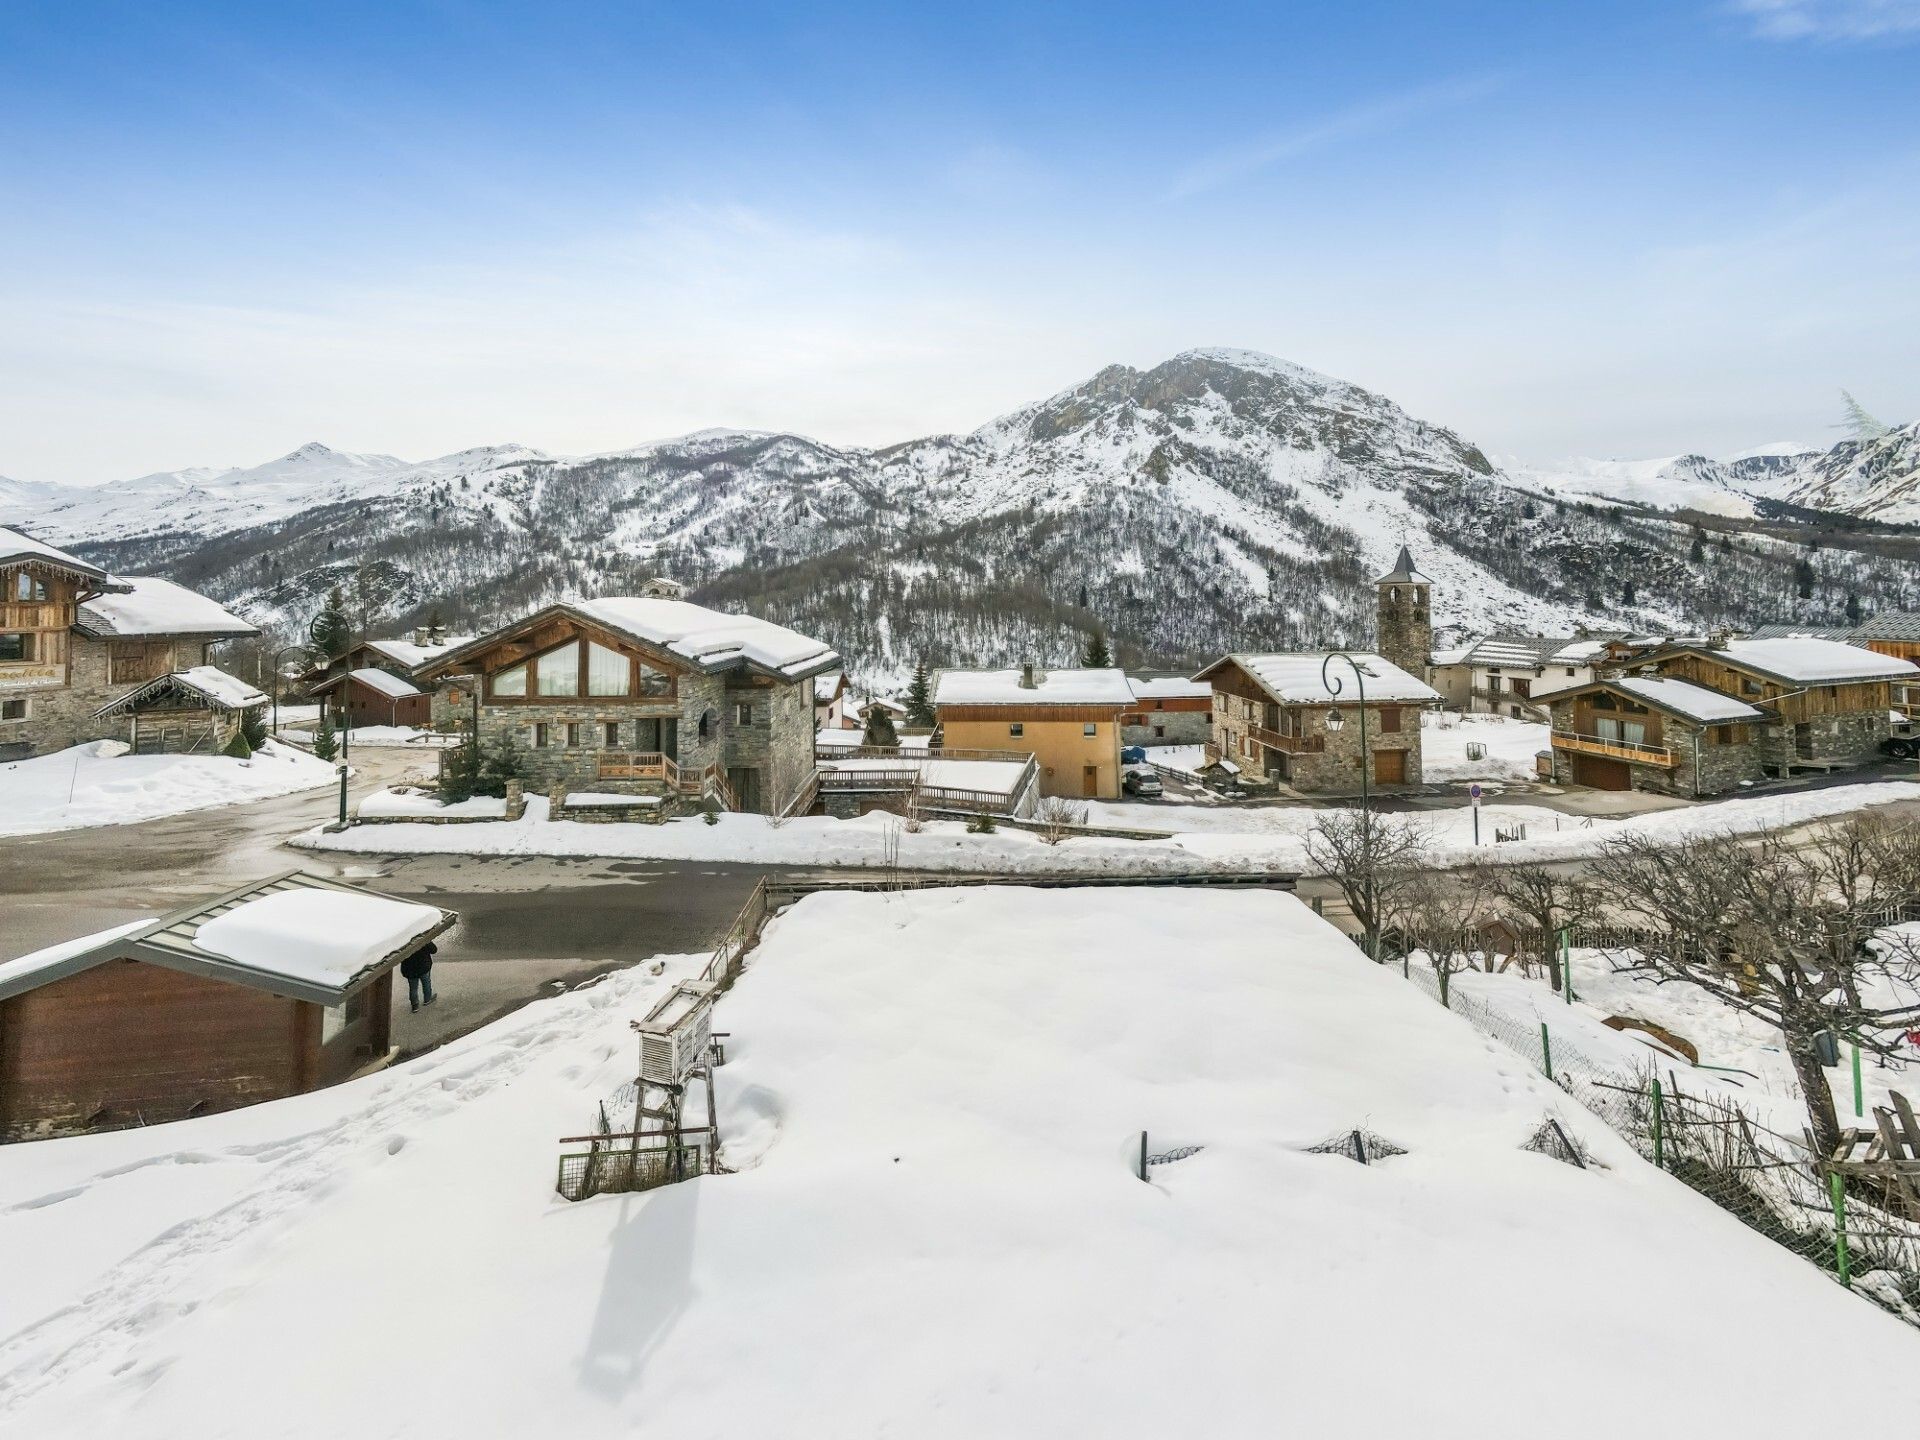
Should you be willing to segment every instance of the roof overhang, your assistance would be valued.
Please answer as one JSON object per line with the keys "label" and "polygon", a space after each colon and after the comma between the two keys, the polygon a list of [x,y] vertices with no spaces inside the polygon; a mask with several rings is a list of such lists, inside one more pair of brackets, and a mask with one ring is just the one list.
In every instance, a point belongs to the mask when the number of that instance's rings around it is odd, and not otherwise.
{"label": "roof overhang", "polygon": [[[1533,700],[1551,705],[1583,695],[1601,691],[1617,694],[1638,704],[1672,715],[1696,725],[1752,724],[1771,718],[1753,706],[1746,705],[1754,714],[1721,718],[1704,717],[1673,704],[1626,688],[1614,680],[1598,679],[1531,696]],[[1743,705],[1748,704],[1733,697],[1723,697]],[[1671,679],[1675,677],[1643,677],[1651,679]]]}
{"label": "roof overhang", "polygon": [[1788,686],[1809,688],[1848,684],[1902,683],[1920,679],[1920,675],[1911,676],[1899,673],[1805,677],[1777,671],[1708,646],[1685,645],[1637,654],[1628,663],[1635,667],[1654,664],[1683,655],[1696,655],[1712,659],[1731,668]]}

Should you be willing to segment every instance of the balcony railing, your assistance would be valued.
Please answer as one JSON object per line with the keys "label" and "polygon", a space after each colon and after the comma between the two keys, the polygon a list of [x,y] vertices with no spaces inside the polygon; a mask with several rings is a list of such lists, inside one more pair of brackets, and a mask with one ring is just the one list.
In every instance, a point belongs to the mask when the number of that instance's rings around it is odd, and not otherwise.
{"label": "balcony railing", "polygon": [[1292,754],[1316,754],[1325,752],[1325,739],[1323,735],[1305,736],[1288,734],[1259,725],[1250,725],[1249,730],[1253,738],[1263,745]]}
{"label": "balcony railing", "polygon": [[1669,748],[1554,730],[1551,734],[1551,744],[1554,749],[1603,756],[1635,763],[1672,767],[1677,761]]}

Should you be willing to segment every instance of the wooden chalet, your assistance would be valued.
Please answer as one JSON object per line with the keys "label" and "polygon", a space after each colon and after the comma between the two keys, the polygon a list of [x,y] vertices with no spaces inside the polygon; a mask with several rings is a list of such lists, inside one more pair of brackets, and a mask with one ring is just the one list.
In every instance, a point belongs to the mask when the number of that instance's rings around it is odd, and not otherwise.
{"label": "wooden chalet", "polygon": [[393,968],[456,922],[454,913],[295,871],[242,887],[205,903],[0,962],[0,1140],[17,1140],[175,1120],[283,1097],[330,1085],[389,1057]]}
{"label": "wooden chalet", "polygon": [[628,595],[553,604],[511,625],[453,648],[417,671],[422,683],[441,682],[477,718],[482,746],[495,747],[511,736],[530,781],[539,786],[623,787],[694,801],[715,801],[748,811],[776,810],[808,783],[813,771],[814,677],[840,667],[838,653],[823,643],[755,617],[726,614],[676,599]]}
{"label": "wooden chalet", "polygon": [[1760,779],[1766,774],[1762,733],[1770,718],[1759,708],[1720,692],[1671,677],[1644,675],[1592,681],[1550,696],[1552,752],[1556,782],[1610,790],[1643,790],[1689,796],[1717,794]]}
{"label": "wooden chalet", "polygon": [[248,712],[260,709],[269,702],[266,694],[211,665],[165,673],[97,709],[95,718],[102,721],[124,720],[127,726],[126,740],[134,753],[222,753],[238,733]]}
{"label": "wooden chalet", "polygon": [[933,694],[943,744],[957,749],[1032,755],[1039,768],[1039,788],[1042,795],[1108,799],[1119,798],[1121,781],[1121,720],[1135,702],[1126,674],[1118,669],[1043,670],[1029,663],[1016,670],[941,670]]}

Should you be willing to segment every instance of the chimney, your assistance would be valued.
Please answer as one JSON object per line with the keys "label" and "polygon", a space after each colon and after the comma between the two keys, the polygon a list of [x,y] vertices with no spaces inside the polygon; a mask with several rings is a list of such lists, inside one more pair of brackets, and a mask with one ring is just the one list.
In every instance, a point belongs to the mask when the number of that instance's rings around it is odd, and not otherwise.
{"label": "chimney", "polygon": [[413,634],[413,643],[417,646],[424,646],[431,643],[431,629],[427,627],[415,627]]}
{"label": "chimney", "polygon": [[1028,661],[1023,663],[1021,670],[1020,687],[1029,690],[1037,688],[1036,670],[1033,662]]}
{"label": "chimney", "polygon": [[1721,625],[1710,632],[1707,638],[1708,648],[1716,650],[1726,650],[1734,634],[1730,628]]}

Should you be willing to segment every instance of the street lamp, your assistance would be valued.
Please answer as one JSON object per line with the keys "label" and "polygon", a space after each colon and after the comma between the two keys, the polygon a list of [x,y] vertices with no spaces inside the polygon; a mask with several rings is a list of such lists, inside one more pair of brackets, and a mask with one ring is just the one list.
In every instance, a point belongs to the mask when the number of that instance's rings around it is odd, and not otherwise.
{"label": "street lamp", "polygon": [[[1335,651],[1323,658],[1321,673],[1323,686],[1330,698],[1337,698],[1344,688],[1341,678],[1332,673],[1333,661],[1343,661],[1352,670],[1357,687],[1360,733],[1361,799],[1364,888],[1369,919],[1369,954],[1377,964],[1379,959],[1379,918],[1376,910],[1377,894],[1373,860],[1373,834],[1370,809],[1370,761],[1367,714],[1364,684],[1367,671],[1349,653]],[[1323,724],[1330,733],[1338,734],[1345,726],[1345,717],[1336,703],[1328,711]]]}

